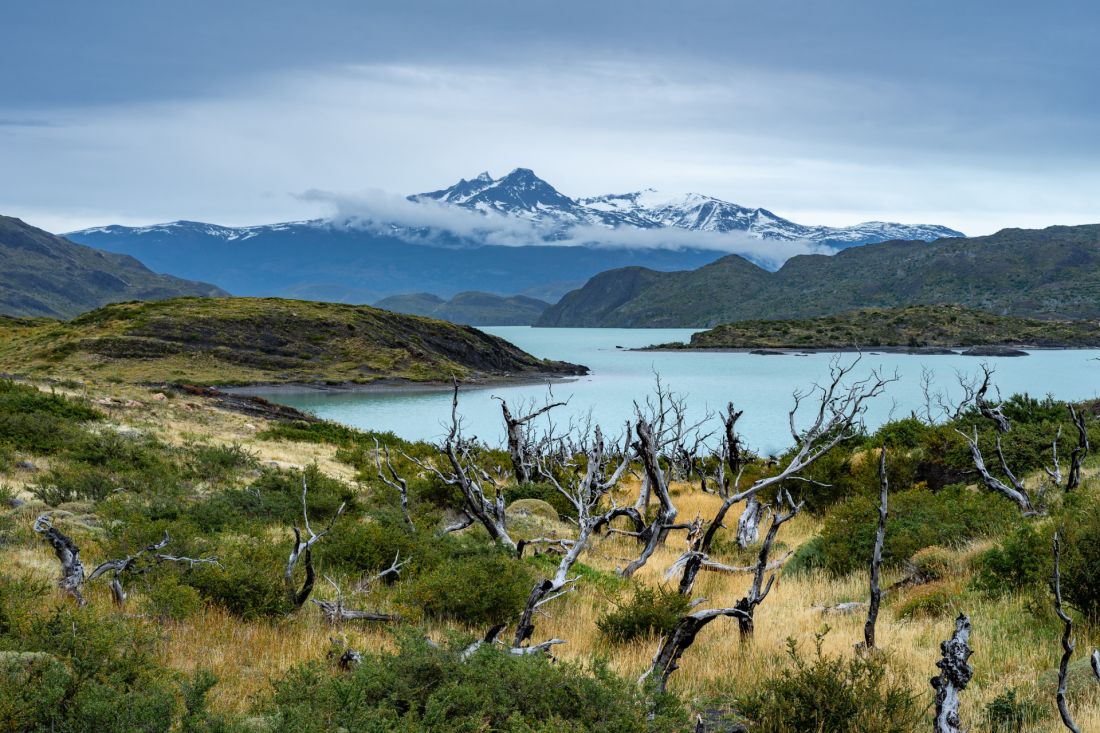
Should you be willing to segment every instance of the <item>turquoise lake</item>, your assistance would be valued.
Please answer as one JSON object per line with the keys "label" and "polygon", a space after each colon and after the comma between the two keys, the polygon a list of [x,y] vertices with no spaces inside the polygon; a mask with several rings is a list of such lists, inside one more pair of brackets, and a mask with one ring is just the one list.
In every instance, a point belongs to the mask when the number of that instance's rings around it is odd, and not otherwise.
{"label": "turquoise lake", "polygon": [[[503,337],[536,356],[585,364],[592,374],[570,381],[555,381],[551,388],[555,401],[569,399],[569,404],[550,413],[559,427],[590,414],[610,434],[617,434],[633,413],[633,405],[653,392],[656,373],[671,390],[685,395],[696,418],[718,410],[731,400],[744,414],[739,424],[748,445],[766,454],[781,451],[791,443],[787,421],[793,391],[827,380],[831,359],[850,364],[857,354],[824,354],[767,356],[724,352],[638,352],[625,349],[688,339],[694,329],[538,329],[527,327],[486,327],[481,330]],[[855,380],[877,369],[900,378],[870,405],[865,419],[870,429],[893,417],[906,417],[914,410],[923,410],[922,369],[933,373],[936,388],[958,394],[958,374],[975,374],[983,361],[996,369],[994,381],[1004,396],[1017,392],[1075,400],[1096,397],[1100,391],[1100,350],[1037,350],[1024,357],[975,357],[864,353],[852,376]],[[449,389],[394,393],[315,392],[265,394],[267,398],[358,428],[392,432],[406,439],[435,440],[445,435],[451,397]],[[542,405],[548,394],[547,384],[463,388],[459,407],[465,434],[496,444],[503,440],[499,403],[491,398],[496,394],[515,406],[526,401]]]}

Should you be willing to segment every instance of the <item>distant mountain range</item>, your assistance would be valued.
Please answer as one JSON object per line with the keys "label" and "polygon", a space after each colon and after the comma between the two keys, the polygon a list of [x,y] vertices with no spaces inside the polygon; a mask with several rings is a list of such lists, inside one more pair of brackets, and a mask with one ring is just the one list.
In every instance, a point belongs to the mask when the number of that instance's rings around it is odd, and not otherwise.
{"label": "distant mountain range", "polygon": [[[755,239],[791,241],[802,240],[839,248],[896,239],[925,240],[962,236],[961,232],[939,225],[909,225],[874,221],[841,228],[797,224],[762,208],[749,208],[698,193],[666,194],[650,188],[635,192],[574,199],[565,196],[529,169],[519,168],[496,180],[485,171],[471,180],[463,179],[447,189],[410,196],[412,201],[434,201],[484,213],[493,213],[539,224],[548,238],[598,238],[601,230],[668,229],[671,241],[675,241],[677,230],[725,233],[742,232]],[[577,237],[577,228],[592,228]]]}
{"label": "distant mountain range", "polygon": [[0,315],[67,318],[110,303],[133,300],[155,300],[187,295],[202,296],[221,296],[227,294],[215,286],[154,273],[133,257],[101,251],[75,243],[29,225],[16,218],[0,215]]}
{"label": "distant mountain range", "polygon": [[238,295],[272,295],[362,303],[397,294],[429,292],[443,298],[471,290],[504,295],[518,294],[553,301],[601,271],[631,265],[662,271],[698,268],[733,250],[771,269],[779,265],[791,251],[822,251],[896,238],[929,240],[960,234],[946,227],[872,222],[845,228],[806,226],[789,221],[764,209],[750,209],[702,195],[664,196],[650,190],[580,199],[569,198],[529,170],[520,168],[496,180],[486,173],[441,190],[409,196],[398,213],[368,204],[332,219],[237,228],[184,220],[146,227],[103,226],[69,233],[74,241],[136,257],[159,271],[210,281]]}
{"label": "distant mountain range", "polygon": [[523,296],[501,296],[489,293],[475,292],[458,293],[448,301],[428,293],[421,293],[391,296],[374,303],[375,307],[399,313],[430,317],[458,324],[477,326],[528,326],[534,324],[546,309],[551,306],[548,302]]}
{"label": "distant mountain range", "polygon": [[845,250],[831,257],[808,255],[792,257],[777,272],[769,272],[734,254],[692,271],[670,272],[634,267],[603,272],[547,310],[536,326],[640,327],[711,327],[724,323],[753,319],[791,319],[835,314],[862,308],[881,308],[935,304],[954,304],[1005,315],[1059,319],[1100,319],[1100,224],[1031,230],[1007,229],[986,237],[943,239],[927,244],[904,241],[880,243]]}

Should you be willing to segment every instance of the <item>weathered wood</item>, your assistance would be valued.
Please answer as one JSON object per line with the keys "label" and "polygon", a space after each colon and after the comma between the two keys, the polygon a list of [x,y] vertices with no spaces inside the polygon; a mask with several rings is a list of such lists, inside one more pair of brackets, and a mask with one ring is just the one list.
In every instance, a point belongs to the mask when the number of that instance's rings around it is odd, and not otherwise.
{"label": "weathered wood", "polygon": [[540,467],[540,471],[561,495],[570,502],[577,514],[577,535],[572,541],[562,542],[563,554],[553,575],[536,583],[530,593],[518,623],[512,644],[512,648],[521,648],[534,632],[534,618],[539,608],[573,589],[577,577],[569,577],[573,567],[597,531],[597,527],[606,522],[599,510],[602,499],[620,480],[629,463],[630,431],[627,431],[618,466],[612,467],[612,458],[607,452],[601,431],[597,425],[591,444],[587,447],[585,471],[579,477],[572,472],[561,472],[571,476],[572,480],[564,484],[555,477],[554,472]]}
{"label": "weathered wood", "polygon": [[978,473],[981,481],[987,488],[1006,497],[1015,503],[1023,516],[1034,516],[1039,514],[1032,501],[1022,481],[1016,478],[1008,466],[1003,454],[1000,436],[996,440],[996,447],[1005,473],[1012,485],[1010,486],[991,474],[987,467],[982,453],[978,445],[978,437],[977,428],[974,428],[972,436],[956,429],[957,433],[962,436],[969,446],[973,462]]}
{"label": "weathered wood", "polygon": [[1081,471],[1081,464],[1090,451],[1087,427],[1085,421],[1085,411],[1078,412],[1073,404],[1068,404],[1068,409],[1078,433],[1078,441],[1071,454],[1071,463],[1066,485],[1066,491],[1071,491],[1080,485]]}
{"label": "weathered wood", "polygon": [[1056,694],[1056,704],[1062,721],[1065,727],[1074,733],[1080,733],[1079,729],[1075,723],[1069,710],[1066,695],[1068,668],[1069,662],[1075,648],[1075,642],[1072,638],[1073,625],[1072,620],[1064,611],[1061,591],[1060,564],[1060,540],[1059,533],[1055,532],[1052,543],[1054,563],[1053,576],[1053,588],[1056,614],[1063,623],[1063,632],[1061,638],[1061,644],[1063,652],[1059,662],[1058,683]]}
{"label": "weathered wood", "polygon": [[49,514],[43,514],[36,518],[33,527],[33,531],[43,536],[53,549],[61,566],[61,576],[58,582],[58,587],[75,598],[78,606],[84,606],[86,602],[82,592],[85,579],[85,569],[79,556],[81,551],[72,540],[53,526]]}
{"label": "weathered wood", "polygon": [[888,513],[888,492],[889,488],[886,467],[886,450],[885,445],[881,448],[879,465],[880,485],[880,502],[875,541],[870,562],[870,576],[869,580],[870,596],[867,618],[864,629],[864,648],[870,650],[875,648],[875,636],[877,619],[881,600],[880,576]]}
{"label": "weathered wood", "polygon": [[699,632],[713,620],[722,616],[734,617],[741,621],[745,614],[740,608],[732,607],[705,610],[687,614],[680,619],[669,634],[663,637],[650,666],[639,680],[639,685],[654,684],[658,691],[665,692],[670,675],[679,668],[679,661],[683,654],[694,642]]}
{"label": "weathered wood", "polygon": [[494,396],[501,404],[503,418],[505,423],[507,443],[514,476],[517,483],[523,484],[542,477],[538,467],[531,441],[526,428],[532,421],[556,407],[565,406],[568,402],[553,402],[519,417],[513,415],[507,403],[503,398]]}
{"label": "weathered wood", "polygon": [[950,639],[941,643],[941,658],[936,664],[940,671],[939,675],[931,679],[931,684],[935,691],[935,706],[934,729],[935,733],[964,733],[959,711],[960,703],[959,693],[965,689],[973,675],[973,671],[967,661],[973,652],[968,645],[971,625],[967,615],[960,614],[955,623],[955,631]]}
{"label": "weathered wood", "polygon": [[767,533],[759,551],[757,563],[754,572],[753,581],[747,594],[735,604],[735,608],[741,610],[742,614],[737,617],[741,642],[750,640],[754,632],[754,614],[756,607],[762,603],[769,593],[777,576],[773,574],[769,576],[765,585],[764,578],[769,564],[768,560],[771,548],[780,527],[798,514],[803,506],[802,502],[795,504],[789,495],[784,492],[783,497],[790,508],[786,513],[776,513],[773,517]]}
{"label": "weathered wood", "polygon": [[766,509],[755,494],[746,501],[746,505],[739,518],[735,537],[739,547],[743,550],[756,543],[759,539],[759,526]]}
{"label": "weathered wood", "polygon": [[[346,508],[346,504],[342,503],[326,527],[319,533],[314,532],[309,519],[308,500],[308,483],[303,475],[301,501],[305,531],[309,533],[307,538],[303,540],[302,531],[296,526],[292,528],[294,535],[294,544],[289,555],[284,572],[284,584],[288,600],[295,610],[300,608],[311,595],[315,582],[315,572],[312,561],[312,547],[323,537],[330,532]],[[295,571],[300,558],[304,561],[305,577],[302,587],[298,590],[294,578]]]}
{"label": "weathered wood", "polygon": [[[404,518],[411,531],[415,532],[415,525],[411,517],[408,502],[408,482],[398,474],[392,464],[388,448],[383,448],[375,438],[375,454],[378,477],[385,485],[398,492],[401,507]],[[384,454],[385,460],[385,466],[388,471],[389,476],[384,472],[381,459]]]}

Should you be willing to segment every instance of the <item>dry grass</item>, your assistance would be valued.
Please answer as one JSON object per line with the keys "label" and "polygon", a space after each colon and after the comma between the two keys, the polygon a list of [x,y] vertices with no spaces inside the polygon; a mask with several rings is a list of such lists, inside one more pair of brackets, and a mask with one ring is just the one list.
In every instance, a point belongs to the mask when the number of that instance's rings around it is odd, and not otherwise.
{"label": "dry grass", "polygon": [[[741,643],[733,620],[721,618],[708,625],[682,660],[682,668],[672,676],[671,688],[689,699],[748,690],[787,664],[787,639],[794,638],[808,650],[816,633],[829,626],[823,649],[830,654],[850,655],[863,634],[863,611],[850,615],[824,614],[820,608],[866,597],[866,574],[859,572],[840,579],[816,573],[781,577],[757,612],[756,634],[750,643]],[[211,695],[216,708],[244,713],[271,691],[271,682],[296,663],[323,657],[330,648],[330,637],[344,636],[353,647],[371,652],[392,648],[393,634],[381,626],[350,626],[335,630],[326,625],[315,607],[308,606],[297,615],[279,622],[245,622],[213,607],[184,622],[162,624],[157,629],[165,662],[183,673],[206,667],[221,679]],[[1056,667],[1060,653],[1057,621],[1032,612],[1023,598],[984,600],[965,590],[965,577],[950,582],[960,592],[960,609],[972,617],[975,679],[963,695],[964,716],[974,730],[981,730],[981,712],[996,696],[1015,686],[1033,690],[1050,704],[1051,715],[1032,730],[1053,733],[1062,729],[1054,711],[1054,687],[1048,677],[1036,688],[1043,673]],[[331,446],[266,442],[255,439],[260,423],[192,399],[162,399],[146,388],[116,385],[96,389],[96,398],[117,401],[109,407],[112,422],[143,430],[154,430],[166,441],[181,444],[201,438],[204,442],[239,443],[264,459],[301,466],[315,461],[325,472],[351,480],[352,469],[336,461]],[[648,665],[659,640],[613,646],[599,638],[596,623],[616,599],[589,583],[548,607],[536,630],[536,637],[569,640],[555,651],[565,659],[588,660],[600,656],[625,677],[636,678]],[[953,631],[953,607],[939,617],[898,618],[893,610],[899,599],[888,598],[878,621],[878,640],[897,673],[930,704],[932,677],[941,642]],[[0,547],[0,566],[8,573],[53,581],[57,563],[44,543],[33,547]],[[748,587],[750,576],[704,573],[696,584],[696,596],[706,597],[705,606],[732,605]],[[596,542],[582,561],[605,572],[621,567],[637,552],[634,539],[613,534]],[[635,577],[638,583],[657,584],[686,545],[677,532]],[[685,486],[675,498],[682,518],[712,517],[718,500]],[[819,523],[804,514],[785,525],[778,540],[792,549],[815,535]],[[1100,730],[1100,694],[1074,700],[1075,715],[1082,730]],[[1084,659],[1100,641],[1100,636],[1079,626],[1077,659]],[[426,631],[436,639],[458,632],[480,633],[484,629],[464,629],[451,625],[436,625]],[[103,587],[91,588],[91,602],[105,613],[113,612]],[[67,601],[56,593],[42,600],[43,608]],[[627,486],[617,498],[622,504],[637,488]],[[960,549],[961,556],[972,556],[984,544]],[[13,477],[0,476],[0,482],[13,482]]]}

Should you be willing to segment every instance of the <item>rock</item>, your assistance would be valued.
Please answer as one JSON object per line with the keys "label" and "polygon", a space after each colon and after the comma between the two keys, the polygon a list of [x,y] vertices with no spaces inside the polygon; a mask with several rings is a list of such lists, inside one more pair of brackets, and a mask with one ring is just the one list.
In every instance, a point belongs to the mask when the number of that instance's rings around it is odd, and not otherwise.
{"label": "rock", "polygon": [[28,460],[20,460],[14,465],[20,470],[31,472],[37,472],[39,469],[34,463]]}
{"label": "rock", "polygon": [[764,349],[756,349],[749,352],[750,354],[755,355],[761,355],[765,356],[772,355],[786,355],[786,352],[774,350]]}
{"label": "rock", "polygon": [[158,401],[164,401],[168,399],[168,398],[164,393],[160,392],[156,392],[151,395],[151,399]]}
{"label": "rock", "polygon": [[8,506],[12,508],[18,508],[24,506],[27,502],[17,497],[11,497],[7,502]]}
{"label": "rock", "polygon": [[509,518],[518,517],[538,517],[554,521],[558,521],[558,513],[556,509],[546,501],[529,498],[527,499],[519,499],[511,503],[505,510],[506,514]]}
{"label": "rock", "polygon": [[867,607],[868,604],[864,602],[843,602],[831,607],[818,607],[823,614],[853,614],[862,609]]}
{"label": "rock", "polygon": [[906,349],[904,353],[912,355],[953,355],[957,353],[956,351],[949,348],[941,347],[912,347]]}
{"label": "rock", "polygon": [[990,357],[1013,357],[1028,356],[1027,352],[1010,347],[1004,346],[975,346],[960,353],[963,355],[969,356]]}

